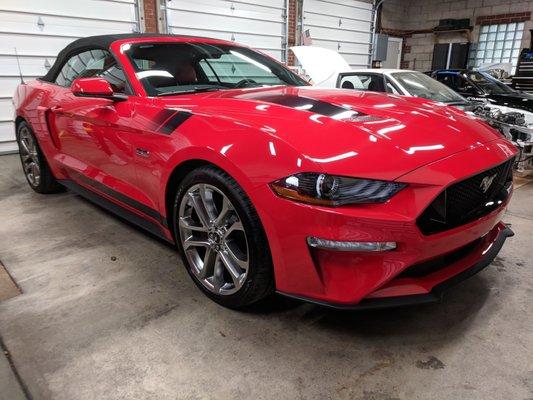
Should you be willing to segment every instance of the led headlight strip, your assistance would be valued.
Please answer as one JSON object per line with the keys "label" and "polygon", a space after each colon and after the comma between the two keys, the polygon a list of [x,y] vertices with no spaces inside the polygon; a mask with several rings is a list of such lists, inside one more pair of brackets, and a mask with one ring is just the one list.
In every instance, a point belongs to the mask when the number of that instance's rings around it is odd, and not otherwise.
{"label": "led headlight strip", "polygon": [[278,195],[285,198],[311,204],[327,206],[339,206],[349,204],[378,203],[382,203],[386,201],[406,186],[404,183],[376,180],[363,179],[315,173],[299,173],[278,180],[270,184],[273,191]]}

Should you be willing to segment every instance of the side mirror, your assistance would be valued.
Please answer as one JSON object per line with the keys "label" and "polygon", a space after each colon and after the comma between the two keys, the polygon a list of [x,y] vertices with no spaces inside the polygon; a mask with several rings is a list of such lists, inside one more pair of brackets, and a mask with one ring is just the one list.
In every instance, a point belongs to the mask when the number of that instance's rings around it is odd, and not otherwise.
{"label": "side mirror", "polygon": [[74,80],[71,86],[71,89],[74,95],[78,97],[83,97],[100,98],[109,99],[115,101],[122,101],[127,100],[128,96],[118,93],[114,93],[112,88],[109,82],[102,78],[79,78]]}

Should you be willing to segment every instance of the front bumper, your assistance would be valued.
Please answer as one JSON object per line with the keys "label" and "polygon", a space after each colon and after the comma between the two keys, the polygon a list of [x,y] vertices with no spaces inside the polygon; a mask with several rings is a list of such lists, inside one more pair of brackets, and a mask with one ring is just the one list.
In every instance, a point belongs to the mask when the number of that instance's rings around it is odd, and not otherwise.
{"label": "front bumper", "polygon": [[[507,238],[514,236],[514,232],[508,227],[500,223],[475,246],[475,252],[469,255],[469,260],[474,258],[479,260],[470,266],[470,261],[449,265],[443,269],[439,269],[438,275],[427,276],[419,282],[406,280],[394,280],[382,290],[362,300],[356,304],[341,304],[307,298],[277,291],[278,293],[287,297],[337,309],[350,310],[360,310],[386,308],[429,303],[437,302],[441,300],[445,291],[476,274],[491,264],[503,246]],[[424,283],[433,286],[427,294],[420,294],[389,296],[379,296],[387,289],[395,287],[401,291],[402,286],[417,285],[424,285]],[[430,282],[436,279],[439,283],[435,284]],[[455,271],[462,268],[461,273]]]}
{"label": "front bumper", "polygon": [[[438,298],[440,284],[453,282],[469,270],[477,271],[481,262],[490,263],[489,256],[502,245],[509,232],[501,222],[509,197],[499,207],[469,223],[438,233],[424,235],[416,224],[417,219],[428,205],[448,186],[502,163],[514,155],[511,145],[502,139],[470,150],[468,155],[458,153],[403,175],[399,181],[409,183],[407,187],[384,204],[365,204],[335,208],[319,207],[298,203],[278,197],[267,187],[259,187],[252,196],[267,235],[273,260],[276,290],[284,295],[316,302],[351,308],[359,304],[359,308],[372,304],[392,305],[401,302],[420,302]],[[306,240],[311,236],[335,241],[356,242],[394,242],[398,245],[394,250],[381,252],[345,252],[311,249]],[[417,276],[405,275],[412,267],[432,262],[467,247],[468,251],[439,268]]]}

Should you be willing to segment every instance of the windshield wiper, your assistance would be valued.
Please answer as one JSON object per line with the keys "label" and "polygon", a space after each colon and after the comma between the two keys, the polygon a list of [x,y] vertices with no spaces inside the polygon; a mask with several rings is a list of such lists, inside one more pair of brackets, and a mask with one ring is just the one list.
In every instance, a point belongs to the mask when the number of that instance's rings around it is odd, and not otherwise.
{"label": "windshield wiper", "polygon": [[183,94],[187,94],[205,92],[216,91],[224,89],[228,89],[225,87],[215,87],[212,86],[208,87],[202,87],[190,89],[180,90],[160,93],[156,96],[160,97],[161,96],[166,96]]}

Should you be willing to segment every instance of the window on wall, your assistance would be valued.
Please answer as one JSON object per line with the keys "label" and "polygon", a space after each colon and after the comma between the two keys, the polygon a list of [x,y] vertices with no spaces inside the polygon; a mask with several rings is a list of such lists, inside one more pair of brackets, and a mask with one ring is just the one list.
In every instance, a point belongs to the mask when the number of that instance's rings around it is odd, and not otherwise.
{"label": "window on wall", "polygon": [[477,67],[487,63],[491,63],[508,62],[512,63],[512,73],[514,73],[517,63],[521,47],[524,25],[523,21],[518,23],[484,25],[480,27],[479,39],[476,47],[472,49],[470,65]]}

